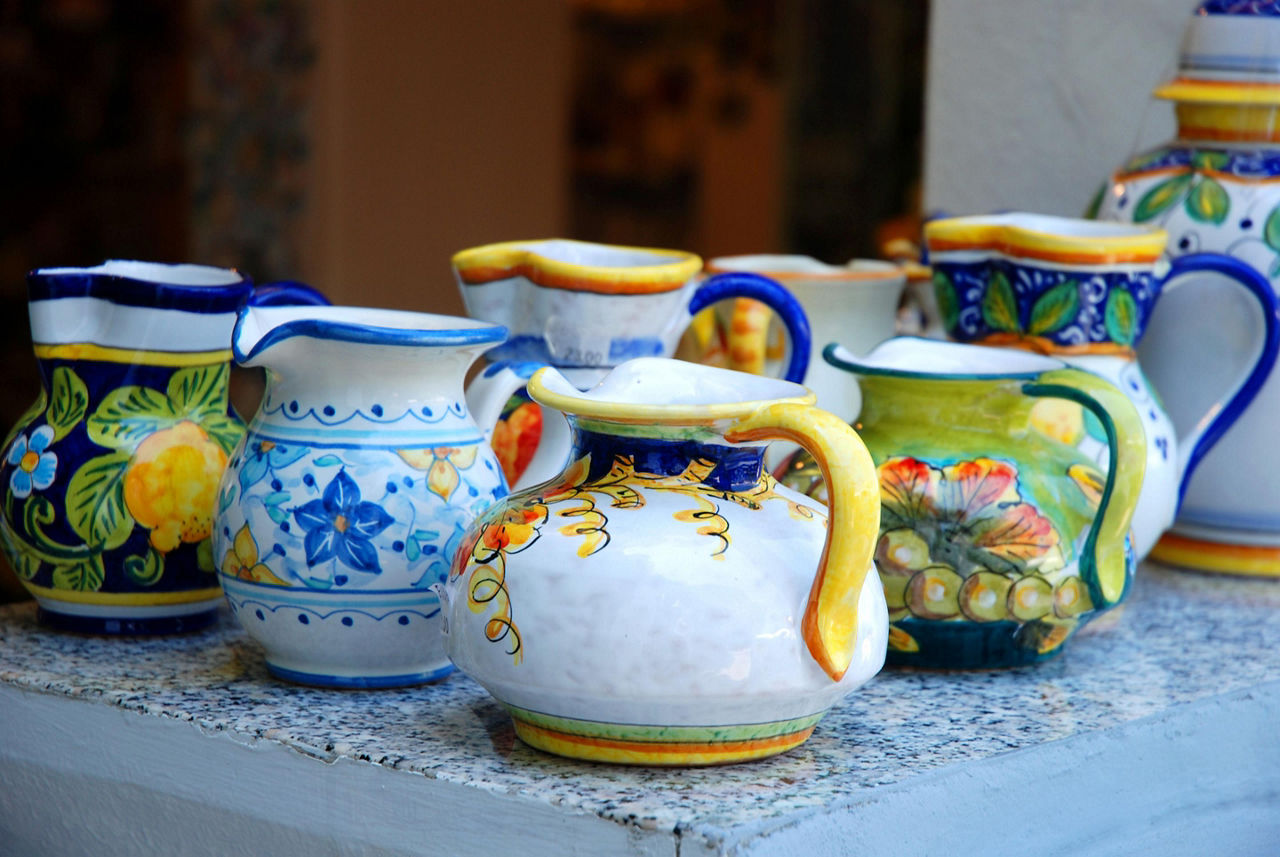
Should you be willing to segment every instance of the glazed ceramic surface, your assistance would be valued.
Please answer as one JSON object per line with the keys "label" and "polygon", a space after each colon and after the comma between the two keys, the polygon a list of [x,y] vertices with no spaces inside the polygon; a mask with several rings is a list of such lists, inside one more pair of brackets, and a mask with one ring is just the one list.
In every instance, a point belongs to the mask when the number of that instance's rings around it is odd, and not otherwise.
{"label": "glazed ceramic surface", "polygon": [[[539,371],[528,386],[535,400],[566,413],[574,431],[571,462],[554,480],[502,500],[472,525],[445,587],[449,657],[484,686],[510,711],[519,736],[534,747],[573,757],[636,764],[713,764],[769,756],[803,743],[829,706],[873,676],[882,666],[888,626],[883,595],[870,561],[880,515],[873,467],[864,447],[846,423],[811,406],[812,394],[795,384],[671,360],[642,359],[622,364],[587,394],[553,369]],[[823,463],[834,487],[830,525],[819,505],[779,485],[761,469],[765,439],[782,436],[801,439]]]}
{"label": "glazed ceramic surface", "polygon": [[[1136,563],[1127,535],[1147,459],[1140,419],[1126,397],[1109,382],[1052,358],[1021,352],[903,337],[888,341],[861,359],[834,344],[824,352],[828,363],[857,375],[864,399],[857,425],[877,465],[883,510],[875,557],[890,611],[889,663],[900,665],[955,668],[988,668],[1032,663],[1056,655],[1074,630],[1125,598]],[[1084,407],[1097,422],[1110,459],[1118,463],[1104,472],[1074,444],[1061,442],[1054,416],[1044,405]],[[783,480],[823,495],[810,468],[793,466]]]}
{"label": "glazed ceramic surface", "polygon": [[[957,341],[1027,349],[1051,355],[1106,378],[1125,391],[1142,417],[1148,445],[1146,480],[1134,519],[1134,543],[1140,559],[1174,520],[1181,493],[1200,461],[1254,399],[1273,366],[1280,343],[1274,294],[1265,280],[1245,264],[1221,254],[1196,254],[1179,258],[1171,266],[1161,260],[1167,235],[1153,227],[1015,213],[985,217],[952,218],[928,223],[926,235],[937,297],[950,336]],[[1202,407],[1195,421],[1179,435],[1135,356],[1161,293],[1186,286],[1205,288],[1246,301],[1253,322],[1237,329],[1223,330],[1222,302],[1210,302],[1191,313],[1163,315],[1157,321],[1178,342],[1180,378],[1158,390],[1163,397],[1191,389]],[[1078,406],[1063,405],[1053,417],[1063,441],[1102,452],[1098,427]],[[1206,337],[1234,337],[1233,347],[1220,349],[1206,347]]]}
{"label": "glazed ceramic surface", "polygon": [[[1275,3],[1215,2],[1203,4],[1187,26],[1176,79],[1156,89],[1156,95],[1176,102],[1178,139],[1133,157],[1109,178],[1096,200],[1095,213],[1101,219],[1156,224],[1169,231],[1169,256],[1208,251],[1228,253],[1267,275],[1274,289],[1280,282],[1280,84],[1280,20]],[[1175,528],[1154,551],[1157,559],[1201,569],[1280,576],[1280,460],[1274,453],[1274,423],[1280,415],[1280,381],[1273,376],[1220,444],[1209,452],[1188,483]],[[1166,312],[1180,324],[1205,314],[1206,297],[1188,291],[1163,300],[1159,320],[1140,350],[1144,367],[1161,393],[1174,424],[1183,432],[1198,422],[1211,399],[1198,395],[1197,385],[1184,383],[1188,371],[1184,338],[1166,329]],[[1216,326],[1197,354],[1234,354],[1244,347],[1239,331],[1258,328],[1250,304],[1235,296],[1223,294],[1214,310]],[[1242,467],[1251,473],[1249,491],[1238,489]]]}
{"label": "glazed ceramic surface", "polygon": [[[251,297],[253,285],[235,270],[116,260],[91,268],[49,268],[28,276],[31,331],[43,391],[5,439],[0,479],[5,494],[0,539],[15,571],[39,603],[43,621],[54,626],[95,633],[161,633],[196,629],[212,621],[220,597],[210,547],[217,485],[228,456],[245,429],[228,405],[229,343],[237,309]],[[322,300],[313,291],[277,288],[276,299]]]}
{"label": "glazed ceramic surface", "polygon": [[[820,360],[820,348],[831,342],[841,342],[861,354],[894,335],[898,306],[907,279],[901,268],[891,263],[868,260],[853,260],[843,266],[829,265],[804,255],[748,255],[716,258],[708,262],[707,271],[713,273],[740,271],[762,274],[782,284],[801,303],[809,320],[812,344],[808,371],[802,382],[816,393],[818,406],[850,421],[859,408],[858,387],[843,373]],[[731,359],[730,368],[749,370],[763,369],[767,332],[762,325],[752,323],[755,308],[735,306],[728,328],[729,353],[745,352],[750,365],[737,365]]]}
{"label": "glazed ceramic surface", "polygon": [[[231,459],[220,489],[213,552],[228,602],[248,633],[264,646],[268,667],[279,677],[311,684],[356,687],[404,685],[436,679],[450,671],[440,630],[439,601],[429,587],[445,579],[450,560],[471,520],[508,491],[500,469],[462,393],[462,379],[473,360],[506,336],[503,327],[460,318],[348,307],[323,308],[249,308],[240,314],[234,338],[235,358],[241,365],[266,367],[268,380],[263,402]],[[492,414],[524,378],[516,378],[499,389],[480,381],[474,388],[488,398],[474,407]]]}
{"label": "glazed ceramic surface", "polygon": [[[808,320],[798,302],[778,283],[755,274],[739,273],[701,278],[702,260],[696,255],[679,251],[633,248],[557,239],[493,244],[461,251],[453,257],[453,267],[469,316],[507,325],[512,338],[487,356],[497,362],[552,364],[581,389],[589,388],[620,362],[639,357],[670,357],[696,314],[719,301],[735,298],[757,299],[780,316],[793,347],[784,375],[788,380],[802,382],[808,365],[810,342]],[[495,446],[510,478],[526,473],[525,481],[540,482],[560,471],[568,445],[561,420],[553,423],[545,413],[536,417],[526,395],[508,405],[506,423],[495,434]],[[538,431],[555,432],[545,445],[538,443]]]}

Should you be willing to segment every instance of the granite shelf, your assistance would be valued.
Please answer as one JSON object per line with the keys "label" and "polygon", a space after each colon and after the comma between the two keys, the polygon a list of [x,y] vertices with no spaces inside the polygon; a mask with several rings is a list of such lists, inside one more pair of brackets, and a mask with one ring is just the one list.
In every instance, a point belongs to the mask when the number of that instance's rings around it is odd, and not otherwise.
{"label": "granite shelf", "polygon": [[1145,566],[1125,607],[1070,641],[1063,656],[1039,667],[976,673],[888,671],[831,711],[804,746],[782,757],[741,766],[680,770],[592,765],[549,757],[518,742],[501,708],[460,673],[431,686],[391,691],[326,691],[282,684],[267,675],[260,650],[225,612],[214,628],[187,637],[110,639],[49,632],[37,627],[31,603],[0,607],[0,852],[23,854],[115,853],[278,854],[866,854],[884,848],[899,854],[1275,854],[1280,837],[1280,582],[1201,576]]}

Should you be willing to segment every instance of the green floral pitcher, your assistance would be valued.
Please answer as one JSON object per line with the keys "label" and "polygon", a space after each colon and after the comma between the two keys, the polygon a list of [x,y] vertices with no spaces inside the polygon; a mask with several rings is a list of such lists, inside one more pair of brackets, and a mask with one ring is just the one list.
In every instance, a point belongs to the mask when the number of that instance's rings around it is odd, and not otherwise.
{"label": "green floral pitcher", "polygon": [[[1028,664],[1054,656],[1074,630],[1125,598],[1136,564],[1129,538],[1130,524],[1145,470],[1145,441],[1139,415],[1123,394],[1109,382],[1054,359],[1018,351],[899,337],[858,358],[834,344],[823,355],[830,364],[857,374],[864,402],[855,426],[873,456],[880,478],[882,521],[875,557],[890,611],[889,664],[941,668],[984,668]],[[1087,454],[1056,439],[1055,423],[1074,403],[1083,406],[1116,463],[1104,474]],[[814,495],[823,493],[804,460],[792,460],[781,481]]]}

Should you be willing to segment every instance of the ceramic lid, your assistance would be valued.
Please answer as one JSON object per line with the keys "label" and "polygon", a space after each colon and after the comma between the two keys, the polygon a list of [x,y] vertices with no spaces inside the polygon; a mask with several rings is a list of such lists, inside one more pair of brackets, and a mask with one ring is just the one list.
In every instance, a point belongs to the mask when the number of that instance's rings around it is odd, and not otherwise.
{"label": "ceramic lid", "polygon": [[1204,0],[1196,10],[1185,31],[1180,51],[1177,78],[1155,89],[1156,97],[1179,101],[1212,104],[1280,105],[1280,3],[1275,0]]}

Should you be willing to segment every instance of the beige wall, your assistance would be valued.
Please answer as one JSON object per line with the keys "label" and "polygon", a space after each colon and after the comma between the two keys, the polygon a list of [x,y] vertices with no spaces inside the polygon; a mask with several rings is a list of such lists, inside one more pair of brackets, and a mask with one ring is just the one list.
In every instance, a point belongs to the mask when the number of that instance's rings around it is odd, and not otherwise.
{"label": "beige wall", "polygon": [[491,241],[558,236],[566,223],[569,27],[569,7],[563,0],[359,0],[315,0],[316,78],[313,161],[303,253],[303,274],[336,302],[450,313],[463,311],[448,265],[453,251]]}

